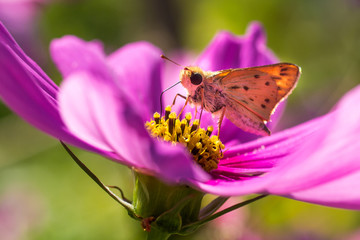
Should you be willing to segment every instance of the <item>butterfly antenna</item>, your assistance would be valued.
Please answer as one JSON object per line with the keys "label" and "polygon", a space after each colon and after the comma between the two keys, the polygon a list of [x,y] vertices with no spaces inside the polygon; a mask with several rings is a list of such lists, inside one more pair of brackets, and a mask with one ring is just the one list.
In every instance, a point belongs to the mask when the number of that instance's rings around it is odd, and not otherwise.
{"label": "butterfly antenna", "polygon": [[181,65],[170,59],[164,55],[161,55],[161,59],[162,58],[171,62],[178,66],[183,67]]}
{"label": "butterfly antenna", "polygon": [[160,95],[160,110],[161,108],[160,114],[160,118],[162,114],[162,105],[163,107],[162,102],[162,97],[163,93],[172,88],[178,84],[182,82],[180,81],[177,82],[171,86],[162,91]]}

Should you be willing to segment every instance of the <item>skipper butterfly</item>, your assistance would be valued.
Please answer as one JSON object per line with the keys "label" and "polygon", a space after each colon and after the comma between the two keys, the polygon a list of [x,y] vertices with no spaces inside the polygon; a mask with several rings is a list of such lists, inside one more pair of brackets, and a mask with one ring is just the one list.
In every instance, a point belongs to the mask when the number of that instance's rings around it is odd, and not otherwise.
{"label": "skipper butterfly", "polygon": [[[278,104],[285,99],[292,91],[295,87],[299,78],[301,72],[299,67],[290,63],[278,63],[276,64],[245,68],[230,69],[212,72],[213,71],[205,71],[198,67],[189,66],[180,71],[180,82],[186,89],[188,93],[186,101],[197,107],[204,109],[214,115],[219,115],[219,131],[224,116],[237,126],[245,131],[255,134],[265,136],[270,135],[270,131],[265,124],[269,121]],[[176,64],[178,64],[164,56],[162,57]]]}

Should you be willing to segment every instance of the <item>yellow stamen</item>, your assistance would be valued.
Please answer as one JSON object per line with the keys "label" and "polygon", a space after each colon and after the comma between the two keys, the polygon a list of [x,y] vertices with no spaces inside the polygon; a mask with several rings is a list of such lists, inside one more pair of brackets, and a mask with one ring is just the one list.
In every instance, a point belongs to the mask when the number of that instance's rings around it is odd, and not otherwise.
{"label": "yellow stamen", "polygon": [[213,126],[208,126],[206,133],[207,136],[210,136],[212,134],[213,130]]}
{"label": "yellow stamen", "polygon": [[188,127],[192,118],[192,116],[190,112],[185,114],[185,119],[188,125]]}
{"label": "yellow stamen", "polygon": [[195,119],[191,128],[191,131],[189,132],[192,132],[196,130],[197,130],[197,129],[199,125],[199,120],[197,119]]}
{"label": "yellow stamen", "polygon": [[191,123],[192,118],[191,113],[186,113],[184,119],[180,120],[176,113],[171,111],[171,107],[169,105],[165,110],[165,116],[161,118],[159,113],[154,113],[153,117],[154,118],[144,124],[153,137],[175,144],[180,143],[184,145],[192,155],[194,159],[205,171],[209,172],[217,168],[219,161],[223,156],[222,151],[225,147],[216,135],[211,136],[213,130],[213,126],[208,126],[206,131],[200,127],[200,123],[198,119],[196,119]]}
{"label": "yellow stamen", "polygon": [[153,118],[154,116],[155,123],[158,124],[160,123],[160,114],[156,112],[155,114],[154,112]]}
{"label": "yellow stamen", "polygon": [[168,120],[170,112],[171,112],[171,107],[169,106],[168,105],[165,109],[165,121]]}

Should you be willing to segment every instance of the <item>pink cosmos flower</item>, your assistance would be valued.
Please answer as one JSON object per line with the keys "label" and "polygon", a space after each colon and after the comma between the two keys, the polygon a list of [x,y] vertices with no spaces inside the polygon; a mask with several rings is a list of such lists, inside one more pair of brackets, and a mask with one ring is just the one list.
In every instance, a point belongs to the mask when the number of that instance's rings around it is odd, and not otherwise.
{"label": "pink cosmos flower", "polygon": [[[146,42],[139,42],[128,44],[106,57],[100,42],[86,42],[73,36],[67,36],[53,41],[51,45],[51,54],[64,78],[60,87],[56,86],[40,67],[25,54],[1,24],[0,31],[0,97],[10,108],[27,121],[41,130],[67,143],[99,154],[118,162],[171,183],[187,184],[201,191],[222,196],[235,196],[255,193],[274,194],[300,200],[329,206],[360,210],[360,192],[358,188],[360,180],[360,165],[359,156],[360,110],[356,107],[360,100],[360,87],[355,88],[345,95],[333,109],[327,114],[287,130],[265,137],[244,143],[242,139],[243,133],[229,122],[222,124],[222,140],[227,149],[216,170],[207,173],[193,161],[187,150],[179,144],[175,145],[160,141],[150,136],[144,125],[152,116],[155,111],[159,111],[159,95],[162,90],[176,80],[163,78],[164,61],[160,58],[161,50]],[[253,22],[244,37],[238,37],[226,32],[219,33],[195,63],[207,71],[235,67],[246,67],[272,63],[276,61],[274,55],[266,48],[264,32],[259,24]],[[208,113],[204,113],[202,125],[213,123]]]}

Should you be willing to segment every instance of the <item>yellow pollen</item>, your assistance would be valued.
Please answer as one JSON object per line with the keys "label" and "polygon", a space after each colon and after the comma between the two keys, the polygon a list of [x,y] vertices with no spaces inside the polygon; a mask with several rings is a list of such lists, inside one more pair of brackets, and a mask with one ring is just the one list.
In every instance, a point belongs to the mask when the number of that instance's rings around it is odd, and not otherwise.
{"label": "yellow pollen", "polygon": [[200,123],[198,119],[196,119],[191,123],[192,117],[191,113],[186,113],[184,119],[180,120],[176,113],[171,111],[171,107],[167,106],[165,109],[165,116],[161,118],[159,113],[154,113],[153,117],[154,118],[144,124],[153,137],[175,144],[180,143],[184,145],[192,155],[194,159],[205,171],[209,172],[217,168],[219,161],[223,156],[223,152],[224,146],[216,135],[211,135],[213,131],[213,126],[208,126],[206,131],[200,127]]}

